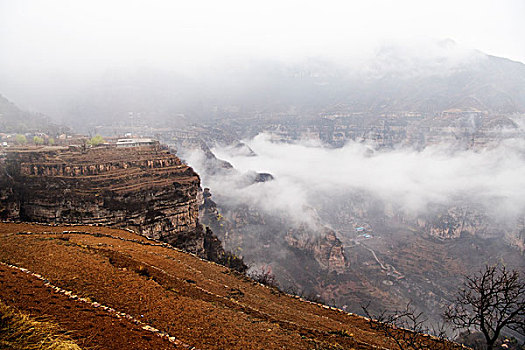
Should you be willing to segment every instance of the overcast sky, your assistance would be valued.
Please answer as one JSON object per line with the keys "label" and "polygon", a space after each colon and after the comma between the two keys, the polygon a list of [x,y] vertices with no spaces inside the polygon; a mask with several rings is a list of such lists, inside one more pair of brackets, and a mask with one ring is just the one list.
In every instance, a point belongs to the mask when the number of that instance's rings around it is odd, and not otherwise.
{"label": "overcast sky", "polygon": [[403,0],[332,1],[278,0],[252,1],[239,0],[173,1],[91,0],[87,1],[61,0],[35,1],[27,0],[0,0],[0,62],[3,69],[27,70],[56,68],[74,70],[105,66],[124,65],[204,63],[220,58],[251,56],[267,56],[278,59],[302,57],[321,54],[331,55],[354,55],[384,43],[427,39],[452,39],[462,46],[481,50],[487,53],[525,62],[525,45],[523,41],[525,30],[525,0],[443,0],[437,1]]}

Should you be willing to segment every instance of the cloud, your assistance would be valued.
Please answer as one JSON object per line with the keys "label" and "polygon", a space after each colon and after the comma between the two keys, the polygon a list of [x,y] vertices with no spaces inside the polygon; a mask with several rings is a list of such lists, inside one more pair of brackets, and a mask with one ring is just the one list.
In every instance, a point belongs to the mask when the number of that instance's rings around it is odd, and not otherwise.
{"label": "cloud", "polygon": [[[211,187],[213,193],[228,203],[242,203],[273,213],[285,213],[299,221],[308,219],[307,208],[317,208],[319,203],[347,194],[364,193],[396,206],[405,212],[414,215],[425,213],[433,205],[450,205],[454,204],[482,206],[495,218],[512,218],[525,212],[525,139],[507,140],[478,151],[468,150],[455,150],[449,145],[430,146],[421,151],[405,148],[386,151],[373,151],[365,144],[351,142],[340,148],[334,149],[309,141],[293,143],[273,143],[269,134],[261,134],[246,142],[258,156],[245,156],[230,152],[229,148],[214,148],[214,153],[220,158],[228,160],[240,173],[223,176],[203,176],[203,185]],[[275,176],[275,181],[239,186],[239,175],[248,171],[267,172]],[[199,171],[201,159],[190,157],[188,162]]]}
{"label": "cloud", "polygon": [[266,182],[253,183],[250,179],[251,169],[245,169],[240,172],[230,169],[226,169],[219,173],[211,174],[207,173],[205,163],[208,161],[201,150],[194,150],[183,155],[186,160],[202,177],[202,185],[206,187],[210,187],[214,196],[220,199],[220,204],[227,205],[230,207],[245,205],[281,217],[285,214],[286,218],[299,223],[310,222],[311,218],[303,216],[306,209],[305,207],[308,203],[307,194],[304,190],[303,186],[297,183],[292,179],[285,176],[277,180]]}

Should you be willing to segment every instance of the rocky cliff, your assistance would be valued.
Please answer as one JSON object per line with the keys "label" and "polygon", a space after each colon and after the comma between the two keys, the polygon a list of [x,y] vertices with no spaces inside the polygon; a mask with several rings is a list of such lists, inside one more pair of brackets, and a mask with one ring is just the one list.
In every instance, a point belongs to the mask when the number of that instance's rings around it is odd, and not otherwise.
{"label": "rocky cliff", "polygon": [[311,229],[304,226],[297,229],[290,230],[284,240],[291,246],[302,250],[306,252],[310,252],[322,268],[331,271],[335,271],[343,274],[349,265],[344,253],[344,248],[341,241],[337,237],[334,231],[325,227],[319,229],[318,237]]}
{"label": "rocky cliff", "polygon": [[[226,248],[243,255],[247,254],[249,262],[254,266],[270,266],[285,275],[293,276],[292,269],[302,265],[303,259],[308,261],[312,268],[325,274],[333,272],[344,273],[349,267],[349,263],[346,257],[343,245],[333,230],[319,224],[311,227],[307,225],[294,225],[288,220],[267,214],[255,208],[244,205],[218,208],[216,203],[211,199],[212,195],[209,189],[205,188],[203,194],[203,203],[200,208],[200,216],[202,223],[210,227],[220,238],[225,244]],[[276,275],[279,283],[286,286],[288,282],[281,275]],[[293,284],[300,284],[295,280]]]}
{"label": "rocky cliff", "polygon": [[108,147],[85,149],[78,147],[44,147],[40,148],[12,149],[7,151],[1,164],[0,187],[0,215],[1,219],[57,223],[72,223],[97,224],[130,228],[146,236],[172,243],[200,255],[205,255],[205,234],[198,222],[198,194],[200,190],[200,179],[192,168],[182,163],[178,157],[159,147],[122,148]]}
{"label": "rocky cliff", "polygon": [[432,236],[444,239],[459,238],[462,234],[475,235],[482,237],[486,236],[488,232],[498,232],[496,225],[487,217],[482,208],[477,208],[473,206],[461,206],[456,206],[444,207],[438,211],[425,216],[418,217],[417,222],[418,227],[424,232]]}

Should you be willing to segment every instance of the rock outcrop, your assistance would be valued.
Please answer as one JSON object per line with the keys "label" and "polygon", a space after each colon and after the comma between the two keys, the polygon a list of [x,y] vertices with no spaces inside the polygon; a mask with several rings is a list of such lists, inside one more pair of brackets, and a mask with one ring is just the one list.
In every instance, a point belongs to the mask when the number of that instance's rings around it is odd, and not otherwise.
{"label": "rock outcrop", "polygon": [[437,211],[433,212],[429,215],[418,217],[417,224],[420,229],[431,236],[445,239],[458,238],[463,234],[485,236],[489,232],[495,232],[496,228],[492,227],[490,219],[486,215],[481,208],[477,208],[472,206],[459,206],[443,207]]}
{"label": "rock outcrop", "polygon": [[205,250],[204,233],[198,222],[198,194],[200,190],[200,179],[192,168],[182,163],[178,157],[159,147],[118,148],[112,147],[85,149],[78,147],[43,147],[39,148],[9,150],[1,166],[0,185],[0,215],[2,219],[57,223],[72,223],[97,224],[130,228],[146,236],[171,243],[176,242],[185,249],[203,256]]}
{"label": "rock outcrop", "polygon": [[334,271],[343,274],[349,265],[344,253],[344,248],[341,241],[337,237],[334,231],[325,227],[321,229],[317,237],[315,233],[306,227],[303,226],[298,229],[290,230],[285,238],[286,242],[292,247],[298,248],[306,252],[310,252],[322,268],[330,271]]}

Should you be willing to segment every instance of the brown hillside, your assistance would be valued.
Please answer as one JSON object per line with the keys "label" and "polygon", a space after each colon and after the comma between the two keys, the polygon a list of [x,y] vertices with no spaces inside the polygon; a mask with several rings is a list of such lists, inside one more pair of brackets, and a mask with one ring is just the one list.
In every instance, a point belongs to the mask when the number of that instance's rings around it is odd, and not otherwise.
{"label": "brown hillside", "polygon": [[[0,299],[8,305],[35,316],[44,316],[70,333],[73,339],[83,348],[108,349],[167,349],[171,348],[228,349],[383,349],[395,348],[394,344],[370,328],[368,321],[364,318],[300,300],[256,283],[223,267],[123,230],[84,226],[73,227],[2,223],[0,230]],[[420,339],[438,349],[444,347],[428,337]],[[455,344],[446,344],[448,349],[456,348]]]}

